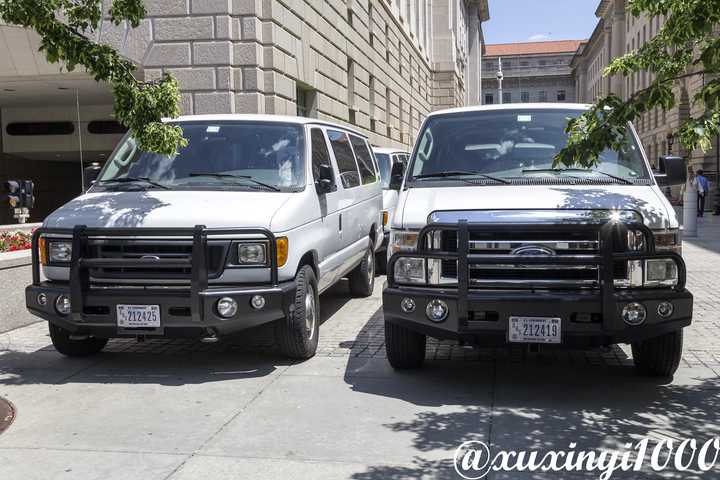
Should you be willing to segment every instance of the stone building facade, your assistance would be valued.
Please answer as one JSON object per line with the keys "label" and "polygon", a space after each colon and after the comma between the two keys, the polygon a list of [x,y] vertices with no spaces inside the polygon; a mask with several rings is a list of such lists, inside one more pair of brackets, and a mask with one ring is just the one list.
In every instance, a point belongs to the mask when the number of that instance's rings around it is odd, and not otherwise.
{"label": "stone building facade", "polygon": [[[653,79],[649,72],[639,72],[628,77],[616,76],[612,78],[602,76],[602,72],[612,59],[635,50],[654,37],[666,21],[662,16],[652,17],[643,16],[635,17],[626,12],[627,0],[601,0],[596,11],[598,23],[590,39],[579,47],[572,63],[579,100],[583,102],[592,102],[602,96],[613,93],[625,99],[648,86]],[[657,108],[644,114],[636,120],[635,125],[649,159],[656,165],[658,157],[667,154],[681,155],[687,158],[694,169],[702,168],[707,172],[716,172],[717,153],[715,149],[705,152],[698,150],[690,152],[684,150],[674,136],[682,122],[690,115],[700,115],[702,106],[692,105],[691,99],[702,86],[705,79],[701,74],[676,81],[675,90],[678,101],[675,107],[668,111]]]}
{"label": "stone building facade", "polygon": [[[486,0],[145,0],[147,15],[137,29],[103,20],[95,39],[112,45],[138,66],[137,76],[150,81],[169,71],[180,83],[183,114],[234,113],[296,114],[351,124],[368,134],[374,145],[410,148],[424,115],[437,109],[480,103],[483,40],[482,23],[490,18]],[[36,179],[40,205],[33,218],[38,219],[79,192],[80,144],[95,146],[93,151],[83,151],[82,162],[103,162],[118,140],[118,134],[96,134],[87,129],[92,121],[111,120],[112,99],[108,88],[77,72],[70,74],[46,62],[37,49],[39,38],[33,33],[11,25],[0,25],[0,162],[0,180],[18,177]],[[74,124],[70,137],[9,138],[8,123],[41,121],[46,118]],[[0,207],[0,223],[8,222],[8,209]]]}
{"label": "stone building facade", "polygon": [[[574,102],[576,98],[574,81],[570,64],[581,40],[570,40],[487,45],[483,61],[483,104],[505,103],[552,102]],[[502,98],[499,98],[498,82],[496,75],[501,67],[503,75],[503,89]]]}

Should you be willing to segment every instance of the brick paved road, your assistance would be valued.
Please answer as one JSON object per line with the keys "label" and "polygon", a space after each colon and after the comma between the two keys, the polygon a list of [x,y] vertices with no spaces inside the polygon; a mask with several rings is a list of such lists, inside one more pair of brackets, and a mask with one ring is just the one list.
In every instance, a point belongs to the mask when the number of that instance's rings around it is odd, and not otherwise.
{"label": "brick paved road", "polygon": [[[551,351],[528,355],[514,349],[472,350],[447,342],[428,343],[428,367],[419,372],[393,373],[384,357],[380,294],[383,278],[378,278],[373,298],[347,300],[347,286],[340,285],[323,295],[321,341],[316,359],[292,365],[277,356],[267,328],[213,346],[184,341],[112,341],[104,354],[88,359],[64,359],[52,350],[43,322],[0,334],[0,395],[12,401],[19,412],[14,424],[0,436],[0,479],[58,478],[129,478],[162,479],[313,478],[371,480],[418,478],[456,478],[451,461],[455,448],[464,440],[482,440],[498,449],[559,449],[574,441],[582,449],[608,448],[641,439],[699,439],[720,436],[720,315],[720,223],[716,217],[701,225],[701,239],[685,241],[690,288],[695,295],[695,322],[686,332],[685,358],[671,383],[636,376],[627,347],[588,351]],[[491,479],[554,479],[558,476],[496,474]],[[666,473],[662,478],[716,478],[695,472]],[[657,474],[617,474],[613,478],[651,479]],[[597,475],[580,474],[566,478],[597,479]]]}

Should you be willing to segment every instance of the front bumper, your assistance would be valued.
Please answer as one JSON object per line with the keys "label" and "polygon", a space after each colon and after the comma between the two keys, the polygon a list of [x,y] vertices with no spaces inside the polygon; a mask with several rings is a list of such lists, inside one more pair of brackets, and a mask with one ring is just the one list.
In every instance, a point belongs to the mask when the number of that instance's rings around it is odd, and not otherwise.
{"label": "front bumper", "polygon": [[[615,308],[606,315],[602,310],[602,297],[600,293],[577,291],[473,291],[467,294],[468,316],[462,319],[459,313],[458,291],[427,288],[401,287],[386,287],[383,292],[383,307],[385,320],[436,338],[461,340],[481,345],[499,345],[507,342],[510,316],[546,317],[561,317],[562,345],[579,347],[627,343],[653,337],[688,326],[692,320],[693,297],[687,290],[677,291],[667,289],[642,291],[638,290],[618,291],[615,295]],[[631,326],[624,323],[621,317],[622,307],[631,302],[641,303],[647,307],[647,319],[642,326]],[[439,323],[430,322],[425,313],[425,308],[432,299],[442,299],[449,305],[448,319]],[[670,318],[664,319],[657,314],[657,305],[663,301],[671,301],[675,308]],[[404,313],[399,305],[404,298],[412,298],[417,306],[413,313]]]}
{"label": "front bumper", "polygon": [[[26,287],[26,306],[31,313],[76,334],[87,334],[104,338],[144,335],[172,338],[186,338],[207,336],[211,332],[219,336],[231,334],[249,328],[281,319],[290,314],[294,304],[295,281],[281,283],[274,287],[211,288],[200,292],[200,314],[193,318],[191,311],[191,291],[168,291],[145,289],[92,289],[84,294],[83,311],[65,316],[59,314],[54,307],[56,298],[63,294],[70,295],[70,285],[58,282],[44,282]],[[140,328],[134,329],[120,328],[117,324],[117,308],[119,304],[160,305],[161,327],[149,329]],[[238,311],[234,317],[227,319],[218,316],[214,306],[221,297],[229,297],[238,301]],[[249,300],[255,295],[262,295],[267,302],[261,310],[253,309]],[[46,294],[46,305],[40,305],[37,300],[40,293]]]}
{"label": "front bumper", "polygon": [[[586,346],[629,343],[653,337],[688,326],[692,319],[693,297],[685,288],[686,270],[684,260],[674,252],[656,252],[652,232],[641,223],[623,223],[613,220],[598,224],[566,225],[553,226],[553,233],[583,228],[598,232],[600,249],[595,254],[537,255],[515,255],[479,254],[469,249],[470,232],[490,234],[508,227],[503,224],[471,224],[463,220],[455,224],[431,224],[420,231],[417,252],[396,253],[389,259],[388,280],[383,293],[383,307],[385,320],[437,338],[458,339],[480,344],[495,344],[508,342],[509,317],[552,317],[561,319],[561,343],[570,346]],[[586,288],[550,283],[537,284],[530,280],[513,283],[511,287],[496,281],[472,284],[470,272],[474,265],[507,265],[510,272],[514,266],[536,265],[593,267],[598,271],[598,282],[593,288]],[[661,288],[619,288],[615,286],[614,267],[617,262],[642,261],[647,259],[671,259],[677,267],[677,286]],[[457,280],[453,286],[418,286],[399,284],[394,277],[395,264],[400,257],[449,260],[457,263]],[[433,250],[427,240],[436,232],[446,230],[457,231],[457,251]],[[634,326],[624,323],[622,309],[632,301],[646,306],[647,317],[641,325]],[[432,299],[442,299],[448,304],[449,311],[445,321],[434,323],[425,315],[426,306]],[[642,232],[648,244],[645,251],[626,251],[621,242],[630,228]],[[672,315],[663,319],[656,311],[662,301],[671,301],[674,307]],[[403,298],[411,298],[415,303],[415,310],[409,313],[400,309]],[[548,227],[529,224],[520,226],[527,231],[541,231]]]}
{"label": "front bumper", "polygon": [[[26,288],[26,304],[29,312],[76,334],[88,334],[105,338],[144,335],[167,337],[194,337],[229,334],[286,317],[292,312],[296,287],[295,281],[279,282],[276,255],[276,238],[267,229],[210,229],[199,225],[189,229],[163,228],[91,228],[76,226],[72,230],[41,228],[35,231],[32,243],[33,283]],[[245,235],[264,237],[269,245],[270,283],[258,285],[242,285],[208,286],[208,237],[218,236],[234,238]],[[88,248],[88,240],[119,241],[127,238],[135,239],[156,238],[171,241],[182,239],[192,239],[192,250],[189,258],[171,256],[115,257],[96,258]],[[72,235],[72,253],[69,282],[42,282],[40,276],[39,238],[48,235]],[[183,276],[186,286],[175,288],[154,284],[147,284],[132,286],[101,283],[91,278],[91,270],[101,268],[120,268],[127,272],[144,272],[151,268],[161,272],[179,267],[190,271]],[[117,305],[158,305],[160,309],[160,328],[120,328],[117,321]],[[238,311],[232,318],[224,319],[216,313],[216,302],[223,297],[229,297],[238,301]],[[62,294],[70,296],[71,313],[67,315],[58,314],[54,301]],[[262,295],[266,301],[262,309],[253,309],[249,300],[256,295]],[[39,294],[45,294],[46,300],[43,305],[38,300]]]}

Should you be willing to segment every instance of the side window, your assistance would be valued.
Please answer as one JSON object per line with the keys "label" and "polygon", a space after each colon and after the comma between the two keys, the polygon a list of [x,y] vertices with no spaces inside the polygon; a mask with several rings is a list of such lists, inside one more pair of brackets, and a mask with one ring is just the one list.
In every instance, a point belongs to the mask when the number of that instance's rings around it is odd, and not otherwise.
{"label": "side window", "polygon": [[319,178],[320,166],[324,164],[329,165],[332,170],[333,168],[333,190],[337,189],[334,184],[334,171],[323,132],[317,128],[313,128],[311,131],[312,166],[313,177],[315,181]]}
{"label": "side window", "polygon": [[352,188],[360,185],[360,177],[358,173],[356,161],[347,134],[339,131],[332,130],[328,130],[327,133],[329,139],[334,153],[342,182],[344,188]]}
{"label": "side window", "polygon": [[377,181],[376,171],[372,157],[366,142],[361,138],[354,135],[350,135],[350,140],[358,161],[358,165],[362,183],[367,184],[373,183]]}

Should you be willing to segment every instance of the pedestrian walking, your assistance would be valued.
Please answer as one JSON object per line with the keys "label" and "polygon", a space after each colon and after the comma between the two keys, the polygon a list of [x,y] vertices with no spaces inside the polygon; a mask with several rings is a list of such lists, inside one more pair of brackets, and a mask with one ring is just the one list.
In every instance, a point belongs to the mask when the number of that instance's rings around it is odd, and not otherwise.
{"label": "pedestrian walking", "polygon": [[705,203],[706,196],[709,191],[709,183],[708,179],[704,175],[703,169],[699,169],[696,174],[695,178],[693,179],[693,183],[697,192],[697,207],[698,211],[697,216],[700,217],[704,217]]}

